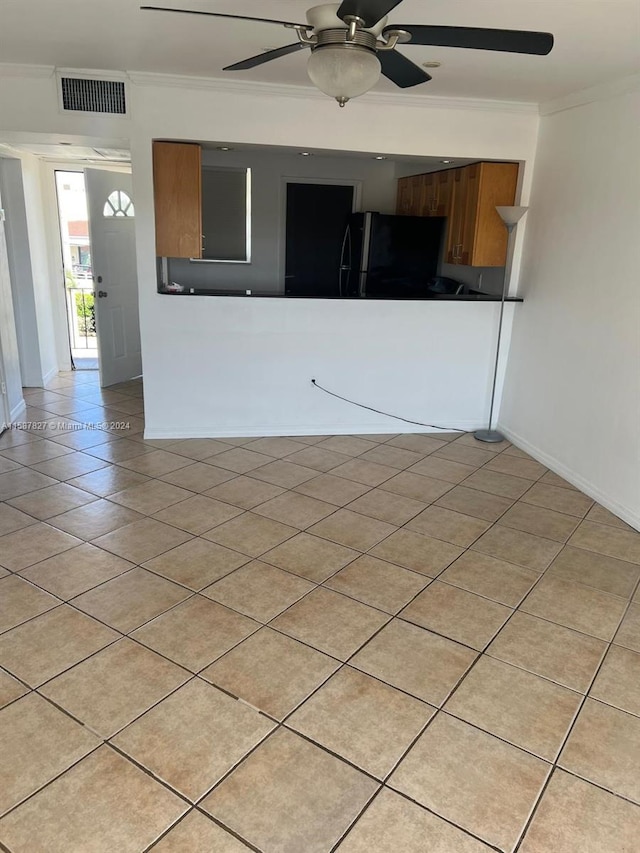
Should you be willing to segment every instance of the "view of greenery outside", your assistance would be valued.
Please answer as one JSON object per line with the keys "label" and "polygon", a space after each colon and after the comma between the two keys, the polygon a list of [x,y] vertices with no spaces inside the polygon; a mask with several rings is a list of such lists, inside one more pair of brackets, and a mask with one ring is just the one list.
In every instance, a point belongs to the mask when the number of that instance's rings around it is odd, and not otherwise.
{"label": "view of greenery outside", "polygon": [[78,328],[80,335],[95,335],[94,294],[86,291],[75,292],[75,302],[78,321]]}

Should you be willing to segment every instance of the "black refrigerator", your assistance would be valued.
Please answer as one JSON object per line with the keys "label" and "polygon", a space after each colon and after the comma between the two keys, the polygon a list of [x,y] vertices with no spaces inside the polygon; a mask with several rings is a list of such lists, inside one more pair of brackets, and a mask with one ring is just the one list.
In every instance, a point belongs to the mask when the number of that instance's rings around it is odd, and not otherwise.
{"label": "black refrigerator", "polygon": [[442,217],[420,217],[387,215],[374,212],[355,213],[349,217],[344,236],[339,274],[339,293],[340,297],[379,298],[412,298],[428,296],[426,289],[428,282],[438,274],[443,250],[446,218]]}

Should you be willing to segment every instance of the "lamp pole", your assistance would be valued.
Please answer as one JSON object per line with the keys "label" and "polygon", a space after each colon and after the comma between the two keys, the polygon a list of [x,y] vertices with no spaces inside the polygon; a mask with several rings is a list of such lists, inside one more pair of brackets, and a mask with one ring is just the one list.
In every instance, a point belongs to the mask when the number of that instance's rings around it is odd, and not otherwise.
{"label": "lamp pole", "polygon": [[[487,443],[496,443],[504,440],[504,436],[498,431],[492,428],[501,344],[504,310],[508,286],[508,267],[505,265],[501,298],[498,329],[493,381],[492,387],[489,418],[488,428],[474,431],[474,439]],[[516,206],[499,206],[495,208],[502,219],[508,233],[507,249],[509,252],[512,234],[521,218],[526,214],[528,207]]]}

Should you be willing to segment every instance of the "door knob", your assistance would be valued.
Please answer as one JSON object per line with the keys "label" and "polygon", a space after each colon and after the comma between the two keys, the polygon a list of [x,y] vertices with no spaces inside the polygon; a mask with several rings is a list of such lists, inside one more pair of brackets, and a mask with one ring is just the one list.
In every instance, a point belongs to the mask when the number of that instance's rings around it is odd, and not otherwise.
{"label": "door knob", "polygon": [[106,298],[108,295],[106,291],[99,290],[97,296],[98,294],[98,298]]}

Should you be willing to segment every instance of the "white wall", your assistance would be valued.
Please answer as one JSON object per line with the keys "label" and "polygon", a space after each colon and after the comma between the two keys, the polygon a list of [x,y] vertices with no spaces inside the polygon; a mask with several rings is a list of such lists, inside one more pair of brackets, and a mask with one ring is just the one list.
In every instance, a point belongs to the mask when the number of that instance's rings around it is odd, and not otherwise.
{"label": "white wall", "polygon": [[285,178],[349,181],[361,183],[360,210],[375,210],[385,213],[395,213],[396,184],[394,164],[390,161],[379,162],[351,157],[337,157],[286,155],[266,151],[224,152],[203,150],[203,164],[231,168],[252,168],[252,264],[210,263],[193,263],[186,260],[175,260],[170,263],[170,278],[188,287],[203,288],[216,288],[275,292],[284,290],[284,232],[286,221]]}
{"label": "white wall", "polygon": [[147,430],[149,435],[209,435],[225,431],[268,433],[291,432],[399,430],[399,423],[370,416],[327,397],[308,386],[313,373],[340,392],[383,409],[435,424],[443,419],[468,427],[484,423],[488,406],[490,367],[495,338],[496,306],[449,303],[329,303],[318,300],[281,301],[254,298],[178,297],[156,293],[151,148],[152,138],[291,146],[325,151],[358,151],[415,157],[438,156],[516,160],[525,162],[524,196],[526,200],[539,116],[524,110],[471,109],[423,101],[419,106],[405,105],[402,98],[382,104],[374,98],[362,98],[340,111],[330,99],[265,95],[226,88],[171,88],[153,85],[148,78],[134,88],[132,148]]}
{"label": "white wall", "polygon": [[34,292],[37,318],[42,376],[45,383],[58,372],[58,364],[54,326],[53,288],[63,286],[61,282],[51,281],[48,262],[48,247],[46,233],[46,211],[41,172],[41,163],[36,157],[29,155],[22,155],[23,184],[25,195]]}
{"label": "white wall", "polygon": [[42,385],[42,371],[31,263],[31,259],[22,175],[22,164],[18,158],[0,157],[0,190],[2,194],[6,217],[5,232],[8,255],[8,265],[15,320],[15,328],[19,353],[22,383],[25,387]]}
{"label": "white wall", "polygon": [[[422,302],[334,300],[188,296],[161,296],[171,316],[171,326],[162,328],[165,345],[156,351],[154,369],[145,373],[145,406],[148,437],[347,433],[428,432],[433,429],[403,424],[332,398],[311,385],[312,378],[337,394],[405,418],[439,426],[473,430],[487,423],[493,360],[491,343],[497,333],[498,302]],[[514,304],[507,306],[509,321]],[[179,374],[181,381],[166,382]]]}
{"label": "white wall", "polygon": [[10,243],[10,263],[16,320],[16,328],[22,363],[22,380],[25,385],[41,386],[58,371],[58,361],[54,323],[54,288],[56,284],[50,276],[46,230],[47,210],[43,188],[40,159],[32,155],[17,152],[12,158],[2,158],[1,179],[7,198],[8,236]]}
{"label": "white wall", "polygon": [[637,157],[640,150],[640,94],[635,91],[551,114],[542,119],[522,275],[524,303],[514,325],[500,424],[510,437],[560,474],[633,525],[640,528],[640,170]]}
{"label": "white wall", "polygon": [[[347,415],[333,400],[304,385],[318,368],[318,354],[333,367],[329,380],[371,393],[370,403],[401,412],[414,411],[416,387],[425,398],[416,419],[436,422],[442,415],[468,425],[481,423],[488,394],[488,369],[494,345],[495,305],[424,303],[374,306],[358,303],[333,305],[337,315],[326,315],[327,305],[316,300],[300,300],[294,305],[259,299],[253,303],[210,297],[175,297],[156,293],[151,146],[153,138],[308,148],[325,155],[351,151],[392,156],[515,160],[523,162],[523,203],[527,203],[539,116],[531,106],[414,97],[366,95],[340,110],[332,100],[310,90],[287,89],[132,74],[130,119],[60,114],[53,77],[31,70],[31,75],[0,79],[0,137],[25,132],[47,132],[76,137],[129,137],[132,150],[142,347],[149,435],[172,429],[174,434],[210,434],[221,425],[220,411],[229,406],[228,424],[244,431],[262,423],[269,431],[317,431],[319,423],[335,431],[372,426],[355,410]],[[212,380],[213,371],[223,371],[222,359],[240,384],[239,392]],[[260,345],[259,387],[250,382],[249,363],[253,368],[257,341]],[[465,364],[449,374],[449,360],[456,349],[466,354]],[[229,339],[226,328],[250,330],[250,338]],[[252,356],[233,365],[241,342]],[[204,403],[210,389],[226,396]],[[297,326],[314,344],[304,348]],[[423,369],[430,375],[428,387],[419,381]],[[295,365],[295,373],[282,373],[282,364]],[[522,236],[521,230],[516,247],[516,271]],[[405,355],[402,370],[394,352]],[[219,336],[228,344],[223,352],[217,343]]]}

